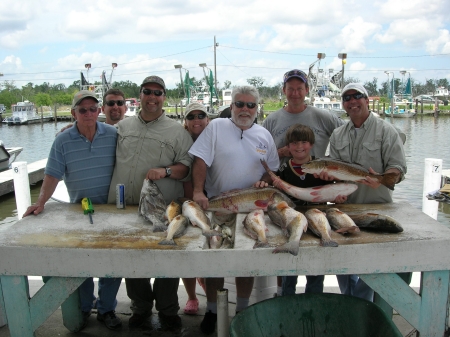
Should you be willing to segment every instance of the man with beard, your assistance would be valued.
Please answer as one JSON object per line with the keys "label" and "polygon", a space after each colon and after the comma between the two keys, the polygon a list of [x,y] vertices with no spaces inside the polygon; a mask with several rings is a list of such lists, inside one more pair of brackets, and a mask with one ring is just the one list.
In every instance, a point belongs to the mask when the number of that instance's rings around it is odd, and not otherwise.
{"label": "man with beard", "polygon": [[[226,191],[251,187],[257,181],[264,181],[267,174],[261,164],[260,159],[264,159],[272,171],[277,171],[279,164],[277,150],[271,134],[265,129],[254,123],[259,97],[257,89],[251,86],[234,87],[232,94],[231,113],[231,119],[219,118],[213,120],[200,135],[188,153],[195,156],[192,172],[193,190],[193,198],[204,210],[208,208],[208,199]],[[203,333],[210,334],[214,332],[217,319],[217,290],[223,288],[224,278],[205,278],[207,302],[207,311],[200,327]],[[236,312],[245,309],[248,305],[254,282],[254,277],[236,277]]]}

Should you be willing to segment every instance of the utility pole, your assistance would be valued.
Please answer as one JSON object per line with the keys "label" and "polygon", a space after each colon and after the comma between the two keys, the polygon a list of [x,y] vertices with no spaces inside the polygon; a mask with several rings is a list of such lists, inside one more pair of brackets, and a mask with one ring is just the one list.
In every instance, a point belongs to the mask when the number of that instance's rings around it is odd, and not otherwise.
{"label": "utility pole", "polygon": [[220,44],[216,43],[216,38],[214,35],[214,85],[216,93],[218,96],[217,83],[217,78],[216,61],[216,47],[220,46],[218,45]]}

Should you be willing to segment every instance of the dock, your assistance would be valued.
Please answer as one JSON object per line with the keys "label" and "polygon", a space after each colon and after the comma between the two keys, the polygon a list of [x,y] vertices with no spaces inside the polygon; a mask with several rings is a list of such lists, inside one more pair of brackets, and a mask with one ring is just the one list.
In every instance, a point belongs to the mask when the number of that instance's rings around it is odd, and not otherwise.
{"label": "dock", "polygon": [[[28,164],[27,165],[28,173],[29,177],[29,181],[30,185],[35,184],[38,182],[43,180],[45,167],[47,163],[47,158]],[[0,196],[13,192],[14,192],[13,171],[10,169],[0,173]]]}

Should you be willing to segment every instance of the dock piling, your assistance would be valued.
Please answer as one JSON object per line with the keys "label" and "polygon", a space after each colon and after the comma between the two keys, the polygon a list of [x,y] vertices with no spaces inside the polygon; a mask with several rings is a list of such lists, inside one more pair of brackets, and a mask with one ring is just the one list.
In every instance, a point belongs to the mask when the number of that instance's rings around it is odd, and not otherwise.
{"label": "dock piling", "polygon": [[22,216],[31,204],[31,199],[28,170],[27,166],[27,162],[14,162],[12,166],[16,204],[18,216],[18,220],[22,219]]}

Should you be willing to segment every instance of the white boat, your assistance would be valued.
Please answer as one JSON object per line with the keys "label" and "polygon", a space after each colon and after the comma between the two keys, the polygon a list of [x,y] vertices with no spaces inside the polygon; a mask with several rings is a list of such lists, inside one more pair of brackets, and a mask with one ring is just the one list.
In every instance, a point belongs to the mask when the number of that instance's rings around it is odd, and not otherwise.
{"label": "white boat", "polygon": [[411,107],[413,103],[411,102],[404,102],[400,104],[404,105],[402,109],[399,104],[394,107],[392,115],[391,114],[391,107],[389,106],[385,112],[385,116],[389,117],[400,118],[410,118],[415,116],[417,112],[416,113],[415,109],[409,108],[407,107]]}
{"label": "white boat", "polygon": [[42,116],[36,112],[36,109],[34,104],[28,101],[20,102],[12,106],[12,115],[3,119],[2,123],[10,125],[22,125],[46,122],[50,121],[53,117],[50,113]]}
{"label": "white boat", "polygon": [[331,99],[328,97],[315,97],[312,99],[314,99],[312,104],[314,107],[322,109],[327,110],[335,114],[339,117],[341,117],[346,114],[346,113],[342,106],[342,102],[339,100],[335,99]]}
{"label": "white boat", "polygon": [[0,171],[8,170],[11,166],[11,165],[22,151],[24,149],[21,147],[16,147],[6,148],[0,140]]}

